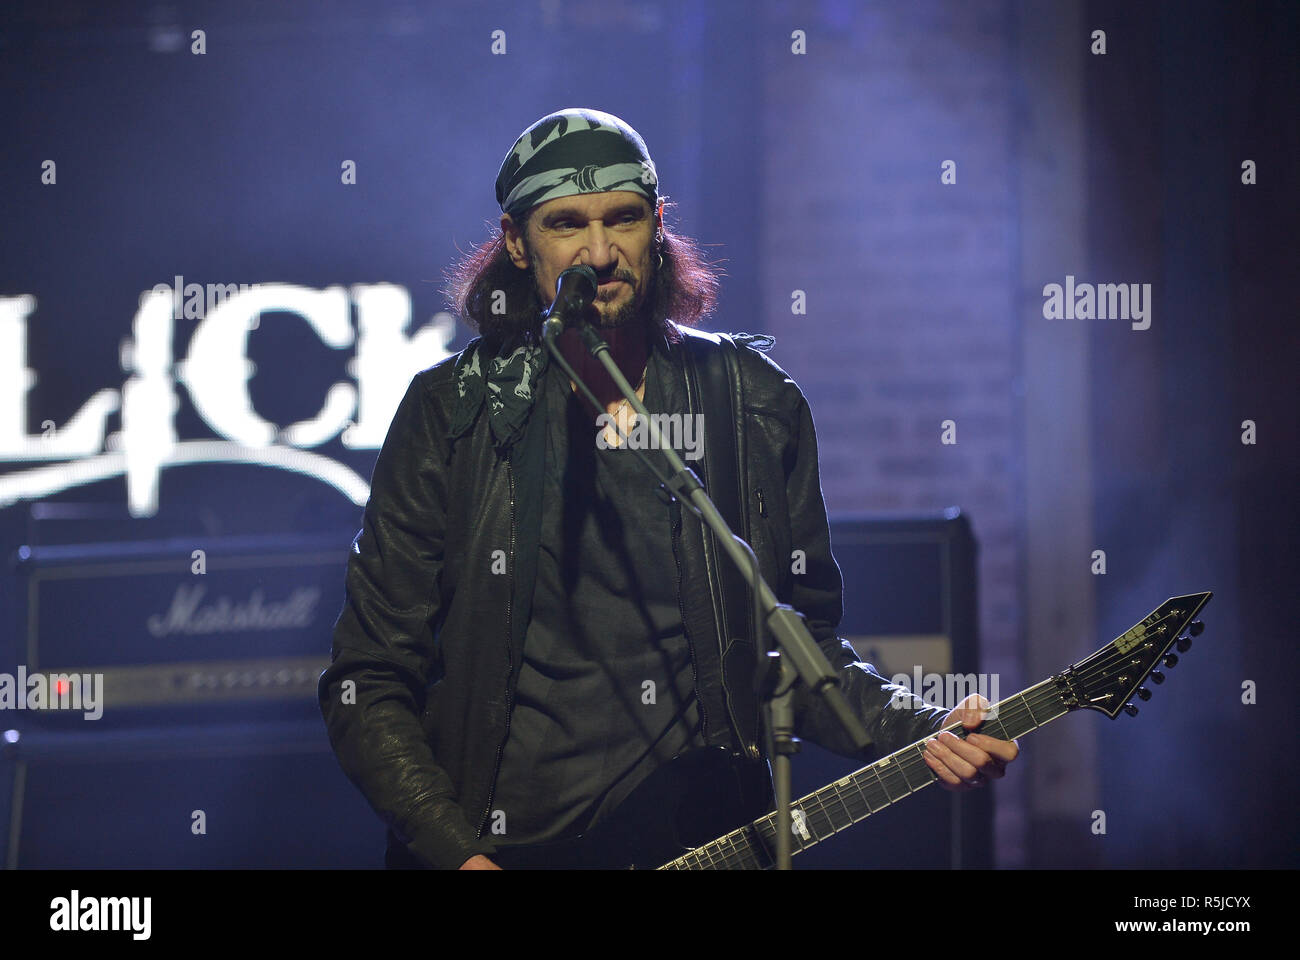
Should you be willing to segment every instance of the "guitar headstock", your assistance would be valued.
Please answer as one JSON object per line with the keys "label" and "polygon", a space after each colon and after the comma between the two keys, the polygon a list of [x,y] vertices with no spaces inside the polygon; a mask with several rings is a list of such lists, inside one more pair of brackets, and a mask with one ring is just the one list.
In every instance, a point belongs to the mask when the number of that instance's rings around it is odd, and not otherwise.
{"label": "guitar headstock", "polygon": [[1099,710],[1114,719],[1122,710],[1132,716],[1138,709],[1129,699],[1136,693],[1145,702],[1152,694],[1142,684],[1149,676],[1156,685],[1164,682],[1164,675],[1157,670],[1157,666],[1174,667],[1179,656],[1170,649],[1177,645],[1178,652],[1185,652],[1192,644],[1191,638],[1202,633],[1203,624],[1195,618],[1212,596],[1209,591],[1169,599],[1132,627],[1101,649],[1054,677],[1060,687],[1064,703],[1071,709],[1087,708]]}

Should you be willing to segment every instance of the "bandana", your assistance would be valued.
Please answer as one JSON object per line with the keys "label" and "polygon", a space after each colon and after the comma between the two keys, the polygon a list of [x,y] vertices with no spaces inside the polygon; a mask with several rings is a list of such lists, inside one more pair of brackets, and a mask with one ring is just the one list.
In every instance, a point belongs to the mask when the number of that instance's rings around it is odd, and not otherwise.
{"label": "bandana", "polygon": [[495,183],[496,199],[502,211],[514,218],[541,203],[561,197],[611,191],[631,191],[643,195],[653,208],[657,200],[657,175],[643,138],[619,117],[588,108],[568,108],[545,116],[525,130],[505,157]]}
{"label": "bandana", "polygon": [[491,430],[497,445],[511,447],[521,436],[533,404],[534,392],[545,369],[547,357],[545,347],[527,342],[508,352],[503,348],[496,357],[485,358],[482,340],[477,340],[463,351],[455,366],[454,376],[458,392],[458,400],[452,416],[450,437],[459,437],[471,427],[486,399]]}

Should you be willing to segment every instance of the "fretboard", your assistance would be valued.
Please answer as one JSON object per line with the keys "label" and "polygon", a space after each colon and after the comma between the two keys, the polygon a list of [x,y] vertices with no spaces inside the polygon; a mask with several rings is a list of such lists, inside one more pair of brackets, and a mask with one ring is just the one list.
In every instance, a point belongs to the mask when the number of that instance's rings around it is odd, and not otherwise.
{"label": "fretboard", "polygon": [[[924,760],[925,744],[939,732],[934,733],[792,803],[792,851],[796,854],[932,784],[938,779]],[[777,818],[774,812],[701,847],[697,847],[658,869],[764,869],[773,865]],[[985,733],[1008,741],[1020,737],[1069,712],[1055,681],[1050,678],[997,704],[994,718],[987,719],[976,731],[968,731],[958,723],[944,728],[962,738],[969,732]]]}

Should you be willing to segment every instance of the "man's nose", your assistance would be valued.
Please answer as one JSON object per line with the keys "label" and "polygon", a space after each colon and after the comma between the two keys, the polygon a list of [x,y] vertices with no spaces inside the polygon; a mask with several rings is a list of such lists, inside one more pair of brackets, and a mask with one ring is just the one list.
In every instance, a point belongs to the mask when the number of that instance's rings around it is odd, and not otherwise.
{"label": "man's nose", "polygon": [[602,223],[596,221],[588,225],[584,248],[586,256],[583,262],[592,267],[598,274],[603,275],[616,266],[618,261],[618,251],[611,242],[609,235]]}

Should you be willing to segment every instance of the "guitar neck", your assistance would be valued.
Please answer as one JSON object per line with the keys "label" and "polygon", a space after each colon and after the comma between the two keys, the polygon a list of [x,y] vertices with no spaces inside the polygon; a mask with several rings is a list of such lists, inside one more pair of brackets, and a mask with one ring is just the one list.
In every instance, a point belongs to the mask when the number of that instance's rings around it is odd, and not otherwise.
{"label": "guitar neck", "polygon": [[[938,779],[924,760],[925,745],[938,731],[792,803],[792,851],[796,854],[930,785]],[[695,848],[659,869],[763,869],[772,866],[778,817],[774,812],[701,847]],[[997,703],[978,731],[1007,740],[1018,738],[1070,712],[1056,678],[1050,678]],[[969,731],[958,723],[944,728],[963,739]]]}
{"label": "guitar neck", "polygon": [[[1170,598],[1109,644],[1066,670],[994,705],[979,730],[1009,741],[1031,732],[1077,708],[1093,708],[1115,719],[1120,712],[1137,713],[1137,706],[1126,701],[1135,693],[1147,700],[1151,693],[1140,685],[1149,676],[1158,684],[1165,679],[1153,669],[1159,664],[1171,669],[1179,659],[1170,649],[1177,641],[1179,653],[1187,650],[1204,625],[1194,619],[1213,595],[1207,591]],[[941,730],[792,803],[792,851],[798,853],[914,793],[938,779],[923,759],[925,744]],[[661,869],[766,868],[772,865],[776,834],[776,816],[774,812],[665,864]],[[944,728],[963,739],[969,733],[958,723]],[[1188,628],[1191,636],[1178,636]]]}

